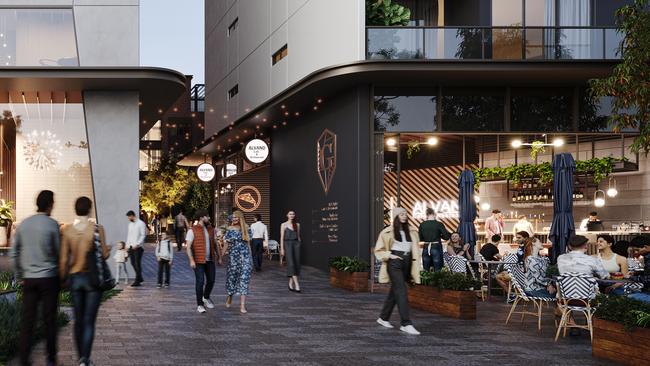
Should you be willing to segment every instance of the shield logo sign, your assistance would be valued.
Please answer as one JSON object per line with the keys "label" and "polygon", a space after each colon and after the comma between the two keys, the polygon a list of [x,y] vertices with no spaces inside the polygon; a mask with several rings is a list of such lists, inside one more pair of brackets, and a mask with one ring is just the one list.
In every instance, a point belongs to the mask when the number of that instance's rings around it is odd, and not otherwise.
{"label": "shield logo sign", "polygon": [[329,190],[336,170],[337,158],[337,135],[327,129],[325,129],[317,141],[317,169],[323,190],[327,194]]}

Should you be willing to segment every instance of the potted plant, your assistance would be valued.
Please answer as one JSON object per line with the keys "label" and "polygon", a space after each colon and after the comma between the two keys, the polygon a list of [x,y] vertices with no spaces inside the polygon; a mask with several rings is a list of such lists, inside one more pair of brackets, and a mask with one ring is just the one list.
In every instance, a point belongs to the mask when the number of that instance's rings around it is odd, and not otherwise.
{"label": "potted plant", "polygon": [[603,358],[627,365],[646,365],[650,357],[650,305],[624,296],[610,296],[600,295],[598,299],[598,308],[594,316],[592,352],[593,356]]}
{"label": "potted plant", "polygon": [[0,302],[4,299],[11,301],[14,301],[16,297],[16,292],[19,288],[19,287],[15,280],[12,272],[0,272]]}
{"label": "potted plant", "polygon": [[345,256],[331,257],[329,261],[330,273],[330,282],[331,286],[357,292],[367,292],[368,290],[369,267],[368,263],[357,258]]}
{"label": "potted plant", "polygon": [[14,220],[13,209],[13,202],[2,199],[0,202],[0,247],[8,247],[8,234],[10,230],[7,228],[10,228]]}
{"label": "potted plant", "polygon": [[442,315],[459,319],[476,319],[476,296],[474,291],[481,288],[481,283],[477,280],[462,273],[453,273],[445,269],[437,272],[421,271],[421,284],[411,287],[408,292],[409,304],[414,308]]}

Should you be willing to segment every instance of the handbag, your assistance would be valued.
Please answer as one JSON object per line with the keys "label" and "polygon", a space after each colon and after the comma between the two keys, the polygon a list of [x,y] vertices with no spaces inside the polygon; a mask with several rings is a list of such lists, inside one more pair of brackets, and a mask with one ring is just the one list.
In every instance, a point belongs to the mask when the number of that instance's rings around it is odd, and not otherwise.
{"label": "handbag", "polygon": [[89,275],[89,281],[91,286],[102,292],[112,289],[116,286],[116,282],[112,275],[110,269],[103,256],[100,239],[99,226],[95,224],[95,227],[93,244],[87,255],[86,261]]}

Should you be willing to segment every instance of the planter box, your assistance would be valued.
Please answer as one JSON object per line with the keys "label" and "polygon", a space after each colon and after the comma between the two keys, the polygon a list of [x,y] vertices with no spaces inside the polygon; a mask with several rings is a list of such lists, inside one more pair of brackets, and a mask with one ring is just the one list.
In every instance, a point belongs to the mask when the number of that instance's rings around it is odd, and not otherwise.
{"label": "planter box", "polygon": [[416,285],[409,288],[408,293],[409,305],[414,308],[442,315],[459,319],[476,319],[476,295],[474,291],[466,291],[440,290],[436,287],[420,285]]}
{"label": "planter box", "polygon": [[592,355],[620,363],[626,365],[648,365],[648,360],[650,360],[650,329],[646,328],[635,328],[631,331],[626,331],[623,325],[615,322],[594,318],[593,322],[594,334],[593,332]]}
{"label": "planter box", "polygon": [[368,284],[369,272],[356,272],[352,273],[348,272],[342,272],[338,271],[333,268],[330,268],[330,286],[345,289],[350,291],[359,292],[368,292],[369,288]]}

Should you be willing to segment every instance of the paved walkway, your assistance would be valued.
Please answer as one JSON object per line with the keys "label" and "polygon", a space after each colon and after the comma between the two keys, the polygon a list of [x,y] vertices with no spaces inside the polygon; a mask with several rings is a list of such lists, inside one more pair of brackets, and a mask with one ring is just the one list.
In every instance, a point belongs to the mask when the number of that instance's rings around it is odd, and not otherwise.
{"label": "paved walkway", "polygon": [[[150,247],[144,257],[145,282],[143,287],[127,289],[101,306],[97,326],[97,334],[92,358],[97,365],[334,365],[338,366],[363,365],[605,365],[609,363],[591,358],[591,348],[587,336],[571,337],[554,342],[553,321],[550,314],[543,320],[545,326],[541,335],[536,332],[534,320],[527,320],[522,327],[517,323],[505,327],[504,322],[508,308],[502,303],[479,303],[478,321],[464,321],[446,318],[414,310],[412,315],[415,326],[424,334],[418,337],[408,336],[396,330],[384,329],[375,323],[384,295],[378,294],[357,294],[330,288],[325,273],[307,267],[303,274],[303,294],[290,293],[287,289],[286,279],[276,262],[265,264],[265,271],[253,275],[248,314],[241,315],[238,310],[238,298],[230,309],[225,309],[225,268],[219,266],[213,299],[218,306],[206,314],[198,314],[195,309],[193,277],[184,254],[177,255],[172,272],[172,286],[168,289],[155,289],[155,261]],[[76,365],[71,326],[67,326],[60,335],[60,359],[64,365]],[[35,361],[43,360],[43,344],[36,348]],[[397,310],[392,323],[397,324]]]}

